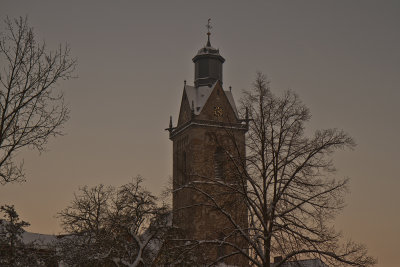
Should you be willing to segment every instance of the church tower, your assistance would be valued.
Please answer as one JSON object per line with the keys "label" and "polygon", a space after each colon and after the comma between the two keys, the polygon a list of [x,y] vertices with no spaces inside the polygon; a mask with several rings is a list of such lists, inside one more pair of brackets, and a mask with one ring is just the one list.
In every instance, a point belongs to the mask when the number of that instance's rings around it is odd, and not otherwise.
{"label": "church tower", "polygon": [[231,215],[234,221],[242,226],[247,226],[247,211],[235,190],[228,190],[224,183],[235,186],[238,178],[237,172],[244,168],[245,148],[245,136],[248,126],[245,120],[240,119],[231,90],[223,90],[223,64],[225,60],[217,49],[211,46],[209,29],[207,44],[192,58],[195,66],[194,85],[184,84],[183,92],[177,126],[173,127],[172,118],[168,129],[173,146],[173,224],[182,230],[185,239],[194,241],[209,240],[218,240],[213,244],[207,243],[197,255],[198,264],[209,264],[218,260],[222,263],[239,266],[249,266],[245,256],[237,255],[229,256],[234,250],[232,246],[222,245],[223,240],[245,250],[246,245],[243,238],[234,233],[232,223],[215,204],[221,207]]}

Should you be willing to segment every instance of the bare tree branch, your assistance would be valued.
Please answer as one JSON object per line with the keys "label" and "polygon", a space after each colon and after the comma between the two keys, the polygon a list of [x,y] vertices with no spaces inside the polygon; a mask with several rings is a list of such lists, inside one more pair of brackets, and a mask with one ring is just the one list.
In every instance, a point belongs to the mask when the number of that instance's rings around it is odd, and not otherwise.
{"label": "bare tree branch", "polygon": [[[248,249],[239,248],[227,238],[212,240],[193,240],[190,246],[208,243],[221,244],[235,249],[231,253],[239,253],[248,258],[250,263],[255,266],[270,267],[272,256],[282,256],[282,261],[273,267],[283,266],[284,262],[304,259],[317,258],[330,266],[356,266],[363,267],[375,265],[376,260],[368,255],[365,247],[350,241],[344,242],[340,233],[336,232],[332,226],[334,216],[344,208],[344,196],[347,192],[349,178],[339,179],[335,177],[335,169],[332,162],[332,154],[338,150],[355,148],[355,141],[343,131],[336,129],[317,130],[311,138],[305,135],[305,123],[311,118],[310,111],[293,91],[286,91],[280,98],[271,92],[267,78],[259,72],[252,89],[244,91],[240,112],[244,115],[247,109],[251,118],[246,140],[246,157],[238,157],[232,155],[241,155],[238,145],[234,146],[237,150],[235,154],[226,147],[231,172],[235,175],[234,181],[225,181],[211,177],[201,177],[195,173],[190,175],[197,178],[174,190],[176,191],[190,189],[204,197],[204,202],[196,204],[215,209],[224,216],[229,224],[225,228],[230,230],[224,236],[239,236],[247,241]],[[234,215],[234,210],[228,205],[227,199],[237,198],[244,202],[249,215],[248,224],[241,223]],[[234,133],[226,128],[226,135],[236,142]],[[219,257],[215,262],[220,261],[231,254]],[[190,205],[181,209],[191,208]],[[222,141],[217,145],[223,145]]]}
{"label": "bare tree branch", "polygon": [[143,180],[139,175],[129,183],[117,188],[100,185],[91,188],[85,187],[81,188],[79,194],[75,194],[74,199],[70,205],[58,214],[64,229],[69,234],[57,244],[60,251],[60,258],[66,263],[74,266],[78,264],[108,264],[118,266],[149,266],[155,259],[159,249],[164,241],[164,237],[170,229],[170,213],[167,206],[157,204],[158,199],[142,187]]}
{"label": "bare tree branch", "polygon": [[28,26],[27,18],[21,18],[12,20],[7,17],[4,21],[5,31],[0,33],[0,56],[1,60],[0,71],[0,184],[16,181],[23,181],[25,177],[23,170],[23,164],[14,163],[15,154],[22,148],[27,147],[41,151],[51,136],[57,136],[62,134],[61,128],[68,119],[69,110],[65,104],[63,93],[54,89],[58,81],[72,78],[76,65],[76,60],[70,57],[70,49],[68,45],[60,46],[57,50],[48,52],[44,43],[37,42],[32,28]]}

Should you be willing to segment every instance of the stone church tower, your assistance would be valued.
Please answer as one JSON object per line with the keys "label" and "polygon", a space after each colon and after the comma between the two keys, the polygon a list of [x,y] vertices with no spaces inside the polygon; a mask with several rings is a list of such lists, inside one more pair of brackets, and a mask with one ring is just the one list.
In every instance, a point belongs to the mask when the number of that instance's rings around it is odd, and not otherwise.
{"label": "stone church tower", "polygon": [[[173,142],[173,224],[183,230],[185,240],[224,240],[244,250],[246,246],[243,239],[234,233],[232,224],[219,208],[212,207],[216,203],[231,215],[233,220],[244,228],[247,224],[247,211],[236,191],[220,184],[229,183],[239,187],[237,172],[244,167],[245,145],[245,136],[248,126],[245,120],[240,120],[231,90],[223,90],[223,64],[225,60],[220,54],[219,50],[211,46],[210,39],[210,32],[208,32],[208,43],[198,51],[193,60],[195,66],[194,85],[184,85],[178,122],[174,128],[171,119],[169,128],[170,138]],[[235,251],[230,245],[206,244],[197,258],[199,264],[209,264]],[[239,255],[227,257],[219,262],[239,266],[249,266],[246,258]]]}

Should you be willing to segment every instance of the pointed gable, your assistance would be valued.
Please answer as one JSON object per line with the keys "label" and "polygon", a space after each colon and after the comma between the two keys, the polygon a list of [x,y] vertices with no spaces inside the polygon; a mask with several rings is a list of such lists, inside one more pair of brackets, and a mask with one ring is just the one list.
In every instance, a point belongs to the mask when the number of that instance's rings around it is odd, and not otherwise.
{"label": "pointed gable", "polygon": [[[191,107],[193,102],[194,108],[194,114],[199,116],[208,101],[212,92],[215,90],[217,84],[222,88],[217,80],[211,87],[207,86],[201,86],[196,88],[196,87],[188,85],[185,85],[184,91],[185,91],[188,101]],[[230,91],[226,91],[222,90],[223,91],[232,109],[236,116],[237,118],[238,116],[237,110],[232,93]]]}
{"label": "pointed gable", "polygon": [[[202,107],[201,111],[197,119],[204,120],[211,120],[215,121],[224,122],[234,123],[238,122],[238,116],[231,92],[227,93],[229,92],[224,91],[220,83],[217,82],[211,87],[212,91]],[[216,108],[222,109],[222,117],[217,117],[213,114]],[[231,101],[228,99],[231,98]]]}

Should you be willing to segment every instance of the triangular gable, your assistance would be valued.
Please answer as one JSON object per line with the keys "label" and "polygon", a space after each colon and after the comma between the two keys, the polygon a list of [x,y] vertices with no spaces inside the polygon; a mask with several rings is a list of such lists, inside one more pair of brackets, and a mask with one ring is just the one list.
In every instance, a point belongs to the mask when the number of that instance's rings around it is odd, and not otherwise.
{"label": "triangular gable", "polygon": [[[217,80],[211,87],[207,86],[201,86],[197,88],[193,86],[187,85],[185,85],[184,90],[186,93],[187,98],[190,106],[191,109],[192,107],[192,102],[194,106],[194,113],[195,115],[199,115],[203,109],[215,87],[218,82]],[[237,118],[238,114],[237,110],[232,93],[232,92],[223,90],[236,116]]]}
{"label": "triangular gable", "polygon": [[212,87],[212,91],[206,101],[202,107],[201,113],[198,119],[211,120],[215,120],[214,111],[215,107],[218,106],[220,107],[225,111],[223,112],[224,116],[219,118],[218,117],[218,121],[233,122],[237,122],[239,118],[237,112],[236,107],[234,104],[233,97],[231,92],[224,91],[219,81]]}

